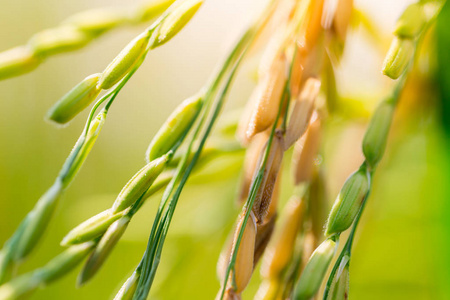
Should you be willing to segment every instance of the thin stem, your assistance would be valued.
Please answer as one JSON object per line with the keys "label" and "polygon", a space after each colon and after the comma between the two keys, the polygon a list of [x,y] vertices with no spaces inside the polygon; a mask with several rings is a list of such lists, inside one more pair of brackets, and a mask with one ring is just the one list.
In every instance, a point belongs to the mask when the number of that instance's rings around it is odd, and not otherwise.
{"label": "thin stem", "polygon": [[291,93],[290,90],[290,86],[294,64],[295,58],[297,54],[297,47],[295,47],[289,70],[288,79],[285,83],[276,118],[272,127],[269,139],[266,147],[261,165],[255,178],[252,183],[248,197],[243,209],[245,212],[244,218],[235,245],[232,250],[230,262],[225,273],[224,280],[222,287],[220,299],[223,299],[231,270],[234,270],[234,266],[237,258],[237,253],[252,207],[263,178],[269,154],[271,148],[277,125],[284,107],[285,105],[285,101],[287,101],[285,114],[281,128],[284,135],[286,129],[287,119],[290,97]]}
{"label": "thin stem", "polygon": [[[199,157],[207,138],[218,115],[223,101],[234,74],[242,58],[242,54],[236,63],[220,98],[216,105],[214,113],[208,125],[201,141],[189,165],[186,167],[193,145],[202,128],[203,124],[207,119],[210,106],[221,81],[229,68],[238,58],[242,51],[243,47],[245,47],[254,35],[254,27],[250,27],[245,33],[230,54],[210,84],[205,96],[205,109],[186,152],[182,160],[179,164],[176,175],[167,188],[165,192],[153,224],[147,248],[143,258],[142,269],[143,277],[141,275],[135,297],[137,299],[141,299],[147,295],[152,283],[158,264],[167,231],[180,194],[193,168]],[[171,200],[168,208],[165,213],[162,221],[160,221],[162,210],[174,189],[175,181],[176,183],[180,177],[181,179],[176,191]]]}
{"label": "thin stem", "polygon": [[[348,238],[345,244],[343,249],[339,255],[328,278],[325,289],[323,299],[327,299],[329,293],[336,273],[344,256],[351,256],[351,252],[354,239],[357,228],[371,192],[373,185],[373,176],[375,172],[375,168],[371,168],[373,169],[367,170],[367,175],[369,179],[369,188],[367,193],[364,198],[362,205],[355,219]],[[404,86],[406,79],[407,75],[403,75],[400,79],[396,85],[392,94],[389,101],[391,101],[395,104],[397,104]],[[367,163],[364,161],[363,165]]]}
{"label": "thin stem", "polygon": [[236,71],[245,53],[243,53],[238,61],[235,65],[221,94],[214,110],[212,118],[207,127],[193,158],[190,163],[175,193],[169,206],[168,212],[168,217],[164,224],[164,229],[162,238],[158,245],[156,256],[156,264],[152,266],[152,271],[150,275],[150,285],[155,275],[157,266],[161,255],[162,249],[173,214],[178,201],[182,190],[187,180],[195,165],[199,158],[207,139],[218,116],[223,106],[224,101]]}

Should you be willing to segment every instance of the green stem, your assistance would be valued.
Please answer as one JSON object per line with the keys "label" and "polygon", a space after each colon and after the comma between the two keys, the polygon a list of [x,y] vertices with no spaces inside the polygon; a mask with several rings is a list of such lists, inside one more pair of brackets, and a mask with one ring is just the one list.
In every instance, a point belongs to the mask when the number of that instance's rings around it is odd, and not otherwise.
{"label": "green stem", "polygon": [[290,98],[291,94],[290,87],[291,79],[294,66],[294,62],[297,54],[297,47],[295,47],[289,70],[288,79],[285,83],[276,118],[272,127],[270,136],[266,147],[261,165],[254,180],[253,180],[247,200],[243,208],[245,212],[244,218],[235,245],[232,250],[231,254],[231,258],[224,277],[224,282],[222,286],[221,295],[220,299],[223,299],[231,270],[234,270],[234,266],[237,258],[237,253],[252,207],[261,184],[272,144],[278,122],[280,118],[286,100],[286,109],[281,128],[283,134],[286,130],[287,120]]}
{"label": "green stem", "polygon": [[[374,168],[367,171],[367,175],[369,179],[369,188],[361,207],[356,217],[352,227],[348,238],[345,244],[343,249],[338,257],[328,278],[325,289],[323,299],[326,300],[327,298],[336,273],[344,256],[351,256],[351,252],[354,239],[357,228],[365,207],[373,186],[373,176],[375,172]],[[390,100],[395,104],[397,104],[404,86],[407,76],[403,75],[398,82],[395,87]],[[366,161],[362,165],[366,164]]]}
{"label": "green stem", "polygon": [[[243,50],[254,36],[255,30],[255,26],[251,26],[241,38],[211,82],[205,96],[205,107],[199,123],[186,152],[177,170],[177,174],[166,189],[152,227],[152,231],[149,238],[148,246],[140,265],[142,265],[141,272],[143,274],[140,278],[134,299],[145,299],[150,289],[159,261],[165,237],[179,197],[184,186],[192,170],[200,155],[207,138],[214,124],[222,105],[223,100],[236,70],[242,57]],[[202,129],[202,126],[208,117],[208,112],[220,83],[232,64],[239,58],[240,57],[237,63],[236,63],[220,98],[216,104],[214,113],[210,120],[202,139],[188,167],[186,167],[193,145]],[[162,220],[161,219],[162,210],[174,189],[179,178],[180,182],[171,200]]]}
{"label": "green stem", "polygon": [[238,66],[244,54],[243,54],[236,64],[232,71],[226,84],[220,96],[216,106],[211,120],[209,123],[191,162],[186,170],[182,179],[169,205],[168,213],[168,218],[164,223],[163,234],[161,240],[158,244],[158,247],[156,255],[156,264],[153,265],[150,276],[150,285],[153,281],[154,277],[156,273],[156,269],[162,252],[162,247],[166,238],[169,226],[182,190],[184,185],[188,179],[188,178],[200,156],[201,152],[203,149],[207,139],[218,116],[223,106],[224,100],[231,84]]}
{"label": "green stem", "polygon": [[356,230],[368,199],[371,192],[372,186],[372,177],[374,172],[372,171],[368,172],[369,182],[369,189],[364,199],[361,207],[356,217],[350,233],[348,238],[342,250],[335,263],[326,283],[326,287],[324,292],[323,299],[326,300],[330,291],[336,273],[344,256],[350,256],[353,242]]}

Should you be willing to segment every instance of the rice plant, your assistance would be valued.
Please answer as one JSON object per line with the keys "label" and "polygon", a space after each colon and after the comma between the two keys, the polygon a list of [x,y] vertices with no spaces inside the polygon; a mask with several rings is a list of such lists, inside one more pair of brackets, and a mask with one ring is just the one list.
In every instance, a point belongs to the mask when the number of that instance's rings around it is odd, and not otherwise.
{"label": "rice plant", "polygon": [[[197,298],[234,299],[347,299],[351,294],[352,266],[362,260],[353,258],[357,249],[353,249],[368,203],[377,201],[376,197],[369,197],[377,183],[376,171],[382,163],[401,100],[411,97],[410,86],[422,76],[424,60],[433,61],[428,39],[443,30],[441,18],[450,8],[444,0],[422,0],[407,5],[392,29],[391,44],[379,69],[390,80],[388,96],[380,100],[374,109],[357,108],[357,102],[340,96],[339,82],[345,74],[339,71],[355,30],[363,28],[375,42],[380,42],[382,33],[377,31],[367,15],[350,0],[268,0],[264,7],[243,30],[204,85],[178,105],[162,124],[141,157],[146,161],[124,185],[113,201],[101,211],[80,223],[61,238],[62,252],[47,262],[23,272],[19,268],[39,245],[58,210],[59,203],[84,164],[105,125],[110,109],[155,49],[170,44],[197,15],[207,0],[154,0],[132,9],[97,9],[74,15],[57,26],[34,35],[27,44],[0,53],[0,80],[28,73],[54,54],[78,50],[105,33],[121,26],[141,24],[153,20],[152,24],[130,41],[102,71],[87,76],[53,104],[45,118],[58,126],[67,124],[89,107],[86,123],[54,182],[38,200],[0,250],[0,299],[20,299],[30,296],[39,297],[39,289],[52,289],[51,284],[80,268],[76,285],[81,288],[95,277],[104,265],[116,263],[108,260],[137,214],[150,197],[159,203],[153,215],[147,217],[148,240],[139,263],[130,267],[131,272],[123,275],[124,280],[119,290],[116,283],[109,285],[115,299],[152,299],[161,264],[165,259],[165,246],[173,222],[182,212],[178,207],[189,181],[205,172],[209,165],[226,156],[237,155],[242,166],[235,200],[227,202],[236,209],[234,222],[217,260],[216,295],[203,296],[199,290]],[[367,120],[365,132],[361,142],[362,162],[348,177],[335,195],[331,194],[327,145],[331,143],[333,123],[344,120]],[[223,114],[232,88],[239,84],[241,69],[256,62],[254,89],[238,112]],[[183,284],[168,277],[165,281],[174,286]],[[202,189],[209,185],[207,179],[202,181]],[[182,292],[176,299],[186,299]],[[370,300],[370,289],[364,292]],[[335,198],[331,206],[328,196]],[[202,274],[206,279],[214,274]]]}

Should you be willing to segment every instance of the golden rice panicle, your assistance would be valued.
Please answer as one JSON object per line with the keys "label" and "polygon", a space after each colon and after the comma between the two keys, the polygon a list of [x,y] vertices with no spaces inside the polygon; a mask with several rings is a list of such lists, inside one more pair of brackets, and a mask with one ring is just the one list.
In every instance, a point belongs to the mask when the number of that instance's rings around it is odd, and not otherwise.
{"label": "golden rice panicle", "polygon": [[277,227],[274,237],[270,242],[265,254],[263,258],[263,262],[261,268],[261,276],[266,279],[280,278],[282,272],[288,265],[292,257],[296,239],[302,227],[305,220],[306,204],[304,200],[297,197],[293,196],[286,205],[285,209],[283,210],[283,214],[281,222]]}
{"label": "golden rice panicle", "polygon": [[[234,290],[237,294],[241,293],[245,289],[249,282],[252,275],[254,264],[253,266],[255,249],[256,231],[257,230],[256,223],[256,219],[252,211],[250,214],[246,224],[237,252],[236,260],[233,272],[230,275],[229,284],[231,283]],[[240,231],[243,225],[244,218],[245,214],[241,214],[239,223],[236,229],[233,241],[233,248],[235,248]]]}
{"label": "golden rice panicle", "polygon": [[286,150],[290,148],[305,132],[307,128],[314,110],[314,104],[317,97],[319,93],[321,83],[319,79],[313,78],[309,78],[304,84],[304,86],[300,94],[295,101],[294,105],[286,132],[285,137],[285,141],[284,145]]}
{"label": "golden rice panicle", "polygon": [[320,147],[321,135],[321,122],[320,118],[317,113],[312,119],[307,131],[304,137],[297,142],[294,148],[294,152],[292,158],[292,167],[294,182],[295,186],[301,183],[310,181],[312,175],[316,157],[318,153]]}
{"label": "golden rice panicle", "polygon": [[245,129],[245,139],[249,140],[256,134],[265,130],[271,126],[275,121],[280,104],[287,76],[287,65],[285,56],[283,54],[276,57],[270,72],[259,81],[250,98],[248,104],[251,108],[244,112],[250,115],[243,115],[243,122],[246,123],[242,125]]}
{"label": "golden rice panicle", "polygon": [[269,154],[261,183],[256,195],[253,205],[252,210],[255,214],[258,223],[264,222],[265,217],[268,213],[268,209],[270,205],[275,184],[281,165],[284,153],[283,148],[283,136],[281,132],[277,131],[272,141],[271,150],[270,148]]}

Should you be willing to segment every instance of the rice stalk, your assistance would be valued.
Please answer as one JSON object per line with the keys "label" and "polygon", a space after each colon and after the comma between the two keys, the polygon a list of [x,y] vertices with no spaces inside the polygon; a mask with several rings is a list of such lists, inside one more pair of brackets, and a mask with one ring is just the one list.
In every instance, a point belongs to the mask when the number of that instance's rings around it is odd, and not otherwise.
{"label": "rice stalk", "polygon": [[[15,243],[7,243],[2,251],[5,258],[1,261],[0,272],[0,279],[4,279],[11,265],[16,263],[24,258],[36,245],[42,236],[51,219],[54,209],[57,204],[59,196],[69,185],[79,170],[86,159],[94,144],[106,119],[108,110],[122,88],[136,71],[142,63],[149,49],[148,44],[145,51],[139,56],[139,60],[135,63],[134,58],[130,63],[128,55],[119,55],[119,61],[123,60],[125,64],[133,64],[132,68],[111,91],[107,93],[96,102],[89,115],[84,129],[74,148],[64,164],[58,176],[55,184],[57,188],[53,187],[40,200],[22,223],[20,231],[18,230],[14,235]],[[177,5],[173,6],[148,29],[144,32],[150,33],[155,32],[155,28],[158,28],[165,19],[165,17],[177,9]],[[96,109],[107,100],[107,103],[94,120],[94,116]],[[65,101],[63,105],[68,105]],[[58,192],[50,192],[56,190]]]}
{"label": "rice stalk", "polygon": [[[371,179],[374,173],[376,165],[382,157],[386,142],[388,131],[392,121],[393,113],[403,87],[409,69],[413,62],[413,55],[416,51],[417,41],[405,40],[409,43],[407,47],[413,47],[408,50],[402,49],[403,45],[396,36],[387,57],[383,69],[393,73],[385,74],[393,78],[403,75],[388,100],[381,102],[370,122],[363,143],[363,150],[366,160],[358,171],[351,175],[342,188],[341,194],[336,201],[329,216],[326,232],[333,239],[338,239],[340,233],[348,228],[353,224],[350,234],[329,276],[324,294],[324,299],[333,299],[333,297],[342,297],[336,299],[343,299],[348,296],[348,290],[346,286],[348,282],[348,275],[343,280],[341,276],[346,269],[351,257],[351,249],[355,233],[365,205],[371,189],[372,183]],[[306,273],[307,269],[313,258],[314,253],[297,284],[294,299],[307,299],[316,293],[318,288],[314,291],[309,287],[313,286],[307,278],[312,275]],[[322,281],[325,274],[316,279]],[[435,9],[433,13],[438,14],[439,9]],[[410,17],[408,22],[416,22]],[[434,19],[435,15],[430,17],[430,22]],[[403,17],[402,22],[408,19]],[[408,26],[406,23],[401,26]]]}
{"label": "rice stalk", "polygon": [[[294,47],[288,76],[284,86],[283,92],[277,100],[279,105],[277,116],[273,122],[272,131],[269,137],[268,145],[261,161],[260,166],[255,172],[253,176],[253,181],[246,204],[244,206],[243,213],[249,214],[249,207],[256,209],[262,205],[257,201],[262,193],[257,191],[264,190],[265,182],[265,174],[272,174],[276,172],[271,172],[271,155],[270,146],[276,147],[277,143],[271,141],[276,139],[275,136],[283,136],[286,132],[287,106],[284,106],[285,99],[289,100],[290,91],[292,76],[296,67],[295,62],[297,62],[298,48]],[[304,17],[306,12],[310,13],[309,18],[306,18],[306,23],[310,22],[312,28],[316,25],[316,4],[311,3],[310,5],[297,7],[296,14]],[[302,28],[303,18],[297,19],[293,17],[294,20],[286,36],[291,36]],[[231,272],[235,266],[236,252],[238,245],[235,245],[232,250],[232,256],[227,270],[227,274],[224,278],[227,279],[227,275]],[[314,44],[319,34],[320,29],[316,34],[307,33],[299,36],[307,37],[310,44]],[[278,124],[278,120],[284,114],[281,131],[274,131]],[[222,284],[221,299],[224,297],[227,280]],[[287,49],[289,44],[285,44],[282,48]],[[282,156],[281,156],[276,164],[280,164]],[[297,130],[297,128],[291,127],[291,130]],[[267,193],[269,200],[270,198],[270,193]],[[316,31],[315,28],[310,30]],[[251,137],[249,134],[247,138]],[[243,120],[245,120],[245,114]],[[251,117],[249,122],[251,123]],[[284,147],[286,150],[288,147]],[[242,230],[241,235],[242,238]]]}
{"label": "rice stalk", "polygon": [[29,273],[20,276],[0,286],[0,299],[5,300],[9,300],[20,299],[30,294],[39,287],[43,287],[55,280],[63,276],[69,272],[81,262],[92,250],[95,243],[93,242],[89,242],[80,245],[72,246],[54,258],[44,266]]}
{"label": "rice stalk", "polygon": [[[136,271],[139,271],[139,280],[134,297],[137,299],[145,299],[149,293],[158,265],[167,231],[180,195],[185,183],[199,158],[208,137],[220,111],[234,75],[248,47],[249,42],[253,39],[258,26],[267,14],[267,10],[243,35],[218,72],[207,85],[204,103],[204,110],[202,111],[200,120],[197,122],[197,126],[187,150],[177,169],[175,176],[166,189],[157,212],[150,235],[147,250]],[[194,153],[192,160],[187,164],[193,145],[202,130],[205,132],[200,138],[197,149]],[[226,79],[221,92],[215,103],[212,102],[219,89],[221,82]],[[203,130],[203,124],[207,119],[210,114],[211,118]],[[178,186],[175,185],[179,182]]]}
{"label": "rice stalk", "polygon": [[34,35],[29,41],[27,45],[18,47],[0,52],[0,80],[2,80],[27,73],[33,70],[49,57],[53,55],[70,51],[74,51],[85,46],[107,32],[119,27],[141,24],[155,18],[166,10],[175,0],[152,0],[146,1],[134,8],[123,9],[103,8],[94,9],[82,12],[67,18],[58,27],[47,29]]}
{"label": "rice stalk", "polygon": [[[68,246],[86,242],[101,237],[114,222],[121,218],[126,216],[130,217],[130,209],[132,204],[136,202],[138,198],[142,197],[140,205],[141,207],[147,199],[163,188],[167,186],[174,176],[174,170],[168,170],[163,172],[154,180],[152,184],[146,183],[147,189],[142,189],[143,192],[132,198],[128,206],[117,212],[114,212],[113,207],[106,210],[90,218],[73,229],[64,237],[61,243],[61,246]],[[222,152],[219,148],[214,148],[216,152],[215,156],[226,155],[226,151]],[[200,167],[205,165],[204,159],[200,158],[198,167],[195,172],[201,171]],[[173,159],[166,162],[167,168],[168,168]],[[130,178],[130,182],[134,181],[137,175],[141,173],[139,170],[132,181]],[[127,184],[124,189],[129,185]]]}
{"label": "rice stalk", "polygon": [[[141,274],[135,294],[136,299],[146,299],[153,282],[159,262],[159,257],[161,256],[162,248],[177,202],[184,185],[196,163],[200,155],[207,138],[218,115],[222,106],[224,98],[229,87],[234,74],[242,56],[241,56],[231,72],[219,98],[215,105],[212,118],[207,126],[193,157],[188,166],[187,159],[190,155],[190,150],[197,135],[202,127],[202,124],[205,119],[206,113],[202,116],[186,153],[177,170],[176,175],[167,188],[164,195],[157,213],[149,240],[147,250],[141,262],[143,276]],[[219,82],[233,60],[237,59],[236,54],[245,43],[247,39],[251,37],[252,30],[250,30],[243,37],[229,57],[220,72],[207,91],[205,98],[205,102],[209,104],[215,93]],[[169,202],[168,201],[178,179],[180,182]],[[167,203],[168,206],[163,215],[163,210]],[[182,172],[185,172],[182,177]]]}
{"label": "rice stalk", "polygon": [[[124,232],[133,215],[139,210],[145,200],[157,191],[168,184],[173,175],[170,171],[164,178],[159,177],[160,183],[156,182],[149,187],[135,202],[135,208],[133,211],[131,206],[117,213],[113,213],[113,208],[106,210],[82,223],[75,228],[66,235],[61,243],[62,246],[67,246],[72,247],[77,245],[84,244],[90,241],[95,242],[94,250],[80,274],[78,284],[80,285],[84,284],[91,279],[100,268],[105,261]],[[127,289],[128,292],[124,294],[127,294],[131,292]],[[141,174],[140,170],[137,174]]]}

